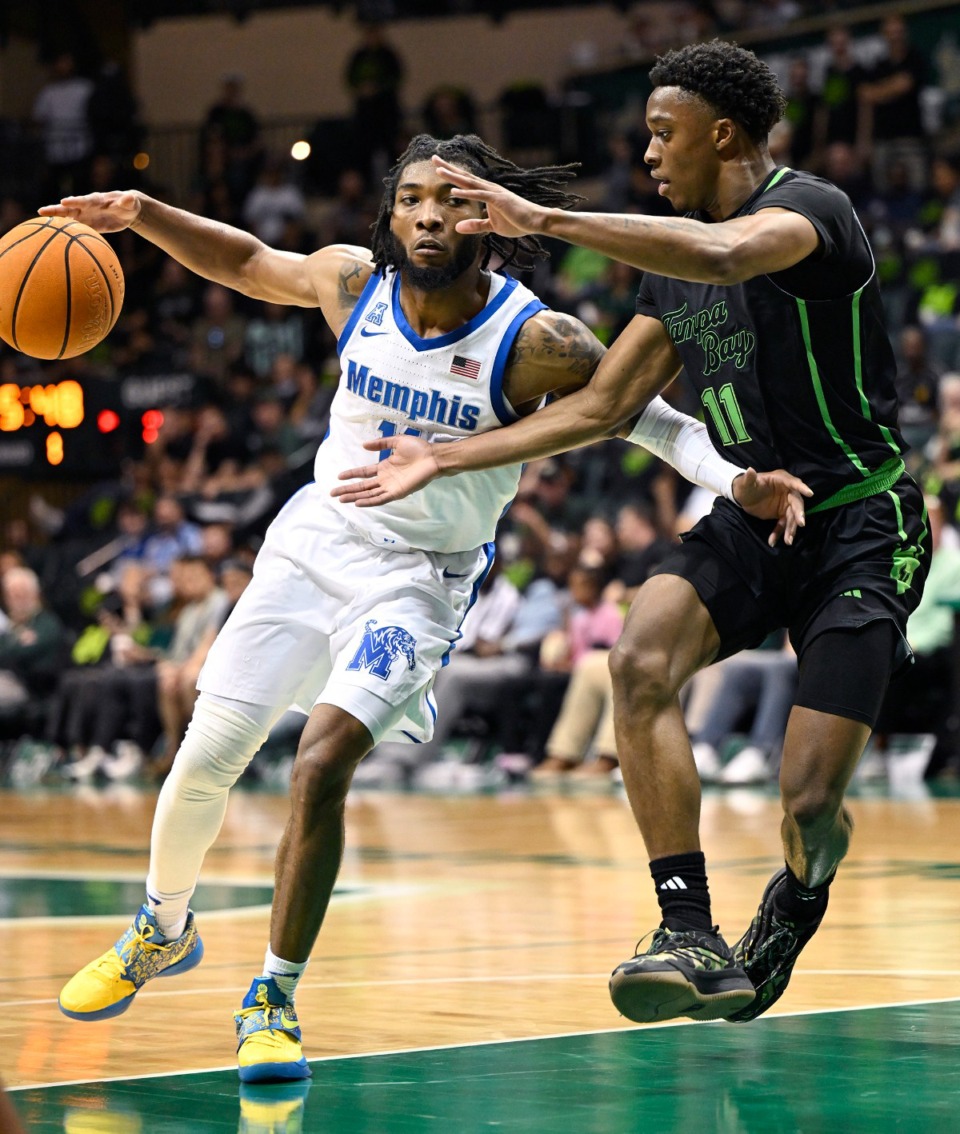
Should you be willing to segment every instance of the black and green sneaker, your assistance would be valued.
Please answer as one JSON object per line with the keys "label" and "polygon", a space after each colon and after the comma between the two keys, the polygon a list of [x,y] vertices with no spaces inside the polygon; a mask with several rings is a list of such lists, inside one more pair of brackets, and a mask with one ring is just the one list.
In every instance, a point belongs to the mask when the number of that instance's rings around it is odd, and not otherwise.
{"label": "black and green sneaker", "polygon": [[723,1019],[745,1008],[755,997],[754,987],[715,926],[712,931],[690,930],[670,930],[662,927],[655,930],[648,950],[619,965],[612,973],[609,984],[611,999],[622,1015],[636,1022],[657,1022],[685,1016],[701,1020]]}
{"label": "black and green sneaker", "polygon": [[756,990],[756,999],[741,1010],[726,1018],[734,1022],[746,1022],[763,1014],[778,1000],[785,990],[800,952],[815,933],[821,922],[826,908],[824,904],[818,917],[810,923],[797,924],[776,911],[776,893],[786,882],[786,870],[782,867],[769,881],[764,891],[758,911],[747,931],[734,947],[733,952],[735,958],[752,982]]}

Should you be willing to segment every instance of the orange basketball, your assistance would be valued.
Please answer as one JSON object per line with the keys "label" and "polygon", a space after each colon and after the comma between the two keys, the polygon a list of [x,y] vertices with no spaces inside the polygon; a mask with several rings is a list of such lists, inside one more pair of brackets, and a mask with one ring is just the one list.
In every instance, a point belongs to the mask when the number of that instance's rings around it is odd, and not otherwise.
{"label": "orange basketball", "polygon": [[67,217],[36,217],[19,224],[0,238],[0,337],[12,347],[35,358],[51,360],[73,357],[96,346],[111,330],[120,314],[124,293],[124,278],[117,255],[105,238],[90,227]]}

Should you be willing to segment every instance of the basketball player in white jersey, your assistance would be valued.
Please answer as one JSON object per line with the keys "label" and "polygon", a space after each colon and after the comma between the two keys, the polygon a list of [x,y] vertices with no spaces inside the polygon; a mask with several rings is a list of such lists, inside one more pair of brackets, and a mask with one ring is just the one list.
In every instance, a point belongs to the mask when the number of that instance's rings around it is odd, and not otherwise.
{"label": "basketball player in white jersey", "polygon": [[[370,250],[330,245],[307,257],[273,250],[245,232],[181,211],[132,190],[68,198],[40,213],[73,217],[103,232],[133,229],[198,274],[263,301],[319,308],[337,337],[342,371],[328,436],[317,453],[315,481],[293,496],[270,527],[249,587],[224,626],[200,676],[196,710],[156,806],[145,904],[116,945],[73,977],[62,990],[59,1007],[74,1020],[102,1020],[124,1012],[147,979],[188,970],[200,962],[203,950],[189,905],[204,855],[220,830],[228,793],[281,715],[294,703],[308,712],[291,782],[291,814],[278,849],[269,949],[236,1016],[240,1078],[247,1083],[309,1077],[293,996],[319,931],[342,859],[344,802],[356,764],[382,739],[428,740],[436,713],[430,689],[489,567],[497,521],[517,490],[520,466],[482,471],[429,486],[424,492],[381,509],[346,508],[330,496],[340,470],[369,459],[363,443],[405,432],[440,441],[474,436],[534,411],[546,397],[583,387],[599,363],[604,348],[578,320],[547,310],[527,288],[491,265],[529,261],[543,251],[535,238],[465,237],[454,226],[482,213],[434,171],[433,153],[545,204],[570,207],[577,199],[563,190],[571,168],[518,169],[472,135],[441,142],[420,135],[391,171]],[[748,474],[716,457],[702,427],[659,403],[647,411],[632,435],[717,492],[736,497],[759,514],[776,516],[793,481],[786,473]]]}

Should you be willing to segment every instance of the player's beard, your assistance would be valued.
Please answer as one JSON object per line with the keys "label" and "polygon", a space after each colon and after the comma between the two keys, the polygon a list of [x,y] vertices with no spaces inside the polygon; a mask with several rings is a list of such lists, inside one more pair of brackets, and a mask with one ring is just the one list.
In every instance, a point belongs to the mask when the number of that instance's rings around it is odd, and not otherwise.
{"label": "player's beard", "polygon": [[446,264],[437,266],[419,266],[412,263],[406,250],[391,232],[388,237],[392,245],[392,253],[391,260],[396,264],[405,284],[418,290],[429,292],[443,290],[452,284],[477,262],[481,250],[483,238],[478,235],[465,235],[455,249],[451,258]]}

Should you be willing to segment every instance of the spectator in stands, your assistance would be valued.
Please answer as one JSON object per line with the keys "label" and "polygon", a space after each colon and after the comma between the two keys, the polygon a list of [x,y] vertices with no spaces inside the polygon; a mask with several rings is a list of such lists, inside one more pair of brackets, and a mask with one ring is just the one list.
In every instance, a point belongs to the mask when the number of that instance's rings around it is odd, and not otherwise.
{"label": "spectator in stands", "polygon": [[296,309],[282,304],[262,303],[247,323],[244,344],[244,359],[261,383],[268,380],[277,357],[282,354],[288,355],[296,362],[303,360],[305,347],[305,332],[303,315]]}
{"label": "spectator in stands", "polygon": [[[108,59],[102,65],[95,79],[86,106],[87,117],[92,137],[94,153],[107,156],[120,166],[128,178],[132,169],[132,159],[143,138],[143,127],[139,119],[138,103],[120,64],[115,60]],[[109,184],[116,184],[115,178],[111,178]]]}
{"label": "spectator in stands", "polygon": [[[211,403],[202,407],[197,413],[192,438],[192,444],[184,465],[181,486],[183,492],[209,495],[209,480],[216,474],[221,474],[225,471],[235,472],[247,464],[252,454],[249,444],[249,436],[232,429],[226,413],[219,405]],[[250,413],[247,427],[252,427],[254,400],[249,407]]]}
{"label": "spectator in stands", "polygon": [[275,247],[289,218],[304,220],[306,215],[306,202],[303,194],[290,178],[286,159],[280,154],[272,153],[266,155],[254,186],[246,197],[242,209],[242,217],[246,227],[267,244]]}
{"label": "spectator in stands", "polygon": [[854,54],[849,29],[844,26],[835,26],[826,33],[829,53],[822,86],[814,113],[813,140],[814,153],[821,159],[828,147],[841,142],[852,149],[860,143],[860,111],[859,88],[867,80],[868,72]]}
{"label": "spectator in stands", "polygon": [[159,342],[166,343],[172,363],[177,367],[186,364],[191,324],[199,312],[197,278],[172,257],[164,256],[159,275],[152,288],[148,308],[150,326]]}
{"label": "spectator in stands", "polygon": [[822,154],[822,174],[847,194],[858,213],[865,209],[874,196],[871,178],[864,170],[859,154],[852,144],[844,141],[835,141],[828,144]]}
{"label": "spectator in stands", "polygon": [[430,92],[423,105],[422,114],[425,131],[434,137],[440,139],[447,139],[459,134],[473,134],[477,132],[476,109],[472,96],[463,88],[447,85],[443,85]]}
{"label": "spectator in stands", "polygon": [[208,110],[201,133],[201,146],[204,150],[208,141],[213,137],[222,141],[224,164],[222,174],[233,202],[242,202],[253,184],[261,157],[259,118],[244,99],[245,80],[241,74],[231,73],[223,76],[220,93],[217,99]]}
{"label": "spectator in stands", "polygon": [[359,169],[349,168],[341,172],[337,180],[336,195],[324,220],[322,244],[339,243],[363,244],[369,237],[370,227],[376,217],[368,196],[364,174]]}
{"label": "spectator in stands", "polygon": [[873,224],[882,223],[892,234],[901,247],[907,234],[917,229],[918,217],[923,201],[923,193],[913,184],[909,164],[900,157],[893,156],[883,168],[879,185],[867,209]]}
{"label": "spectator in stands", "polygon": [[[200,555],[180,557],[171,564],[170,576],[178,609],[169,646],[159,647],[150,639],[144,645],[133,635],[112,638],[110,660],[92,672],[89,679],[75,684],[74,695],[80,703],[74,707],[74,720],[82,721],[82,738],[90,742],[80,758],[63,768],[69,778],[86,779],[99,772],[118,780],[138,770],[160,733],[164,740],[163,752],[147,765],[150,775],[164,777],[173,761],[169,746],[178,744],[196,696],[194,683],[210,645],[224,620],[229,601],[205,560]],[[70,742],[78,737],[68,734]]]}
{"label": "spectator in stands", "polygon": [[607,147],[610,160],[603,173],[603,187],[601,201],[603,211],[618,212],[626,212],[631,202],[631,189],[634,170],[641,164],[632,138],[627,132],[616,131],[607,138]]}
{"label": "spectator in stands", "polygon": [[366,177],[375,180],[385,172],[397,149],[401,120],[400,91],[404,76],[404,66],[398,54],[387,41],[381,23],[366,22],[361,25],[361,42],[349,57],[345,74],[345,83],[353,101],[353,130]]}
{"label": "spectator in stands", "polygon": [[202,550],[202,541],[199,527],[186,519],[183,506],[178,498],[168,494],[159,496],[154,505],[150,529],[143,546],[142,561],[150,572],[150,596],[154,604],[161,605],[171,599],[173,592],[171,569],[174,562],[186,556],[198,556]]}
{"label": "spectator in stands", "polygon": [[663,537],[657,526],[655,509],[650,503],[635,501],[624,505],[618,510],[616,524],[617,556],[609,566],[614,580],[607,589],[605,598],[627,607],[633,600],[639,587],[649,578],[655,568],[672,548],[673,540]]}
{"label": "spectator in stands", "polygon": [[570,461],[564,457],[529,462],[524,470],[515,502],[508,513],[513,523],[526,525],[540,540],[541,544],[548,542],[553,531],[578,532],[592,511],[592,504],[574,494],[576,473]]}
{"label": "spectator in stands", "polygon": [[213,573],[215,577],[219,578],[224,565],[228,562],[232,562],[234,547],[234,528],[232,524],[220,521],[206,524],[201,531],[201,549],[200,554]]}
{"label": "spectator in stands", "polygon": [[791,126],[790,152],[793,166],[805,169],[811,169],[814,145],[814,124],[818,97],[811,87],[809,63],[805,55],[798,55],[791,60],[788,71],[788,78],[785,91],[787,103],[783,119]]}
{"label": "spectator in stands", "polygon": [[45,607],[38,577],[31,569],[14,564],[6,569],[0,581],[5,621],[0,632],[0,727],[11,727],[34,698],[42,698],[52,691],[65,654],[66,638],[64,627],[58,617]]}
{"label": "spectator in stands", "polygon": [[289,411],[289,420],[303,442],[312,439],[322,439],[326,434],[329,422],[330,407],[337,388],[336,380],[328,380],[325,373],[322,380],[311,365],[304,362],[298,365],[295,370],[296,388]]}
{"label": "spectator in stands", "polygon": [[930,357],[926,331],[916,324],[903,327],[896,341],[898,362],[896,385],[900,405],[899,416],[900,426],[911,445],[920,447],[928,441],[936,429],[939,382],[942,370]]}
{"label": "spectator in stands", "polygon": [[226,617],[230,603],[226,592],[218,586],[216,576],[208,563],[200,556],[182,558],[179,562],[179,593],[185,604],[177,617],[173,641],[168,656],[157,663],[156,677],[158,710],[163,729],[164,750],[151,767],[157,775],[167,775],[192,713],[197,696],[196,683],[205,658]]}
{"label": "spectator in stands", "polygon": [[100,772],[110,779],[125,779],[140,767],[143,747],[151,745],[159,730],[155,713],[144,715],[128,731],[137,739],[120,738],[118,720],[124,719],[124,704],[111,677],[115,669],[152,661],[167,638],[162,624],[152,621],[148,610],[147,573],[141,564],[129,560],[120,572],[117,588],[104,596],[96,612],[96,620],[82,630],[71,651],[71,666],[62,671],[47,714],[44,738],[62,761],[61,772],[68,780],[87,781]]}
{"label": "spectator in stands", "polygon": [[928,249],[946,252],[960,250],[960,156],[938,156],[932,163],[931,176],[931,193],[926,202],[920,219],[929,238]]}
{"label": "spectator in stands", "polygon": [[[572,773],[590,778],[608,778],[618,764],[613,733],[612,680],[608,665],[609,649],[599,648],[588,651],[574,666],[557,721],[546,744],[547,758],[533,777],[542,779]],[[638,588],[670,549],[671,541],[661,538],[654,523],[654,509],[649,505],[637,502],[622,506],[618,512],[613,541],[603,559],[604,570],[613,577],[603,591],[604,602],[613,603],[622,611],[627,609]],[[580,563],[590,562],[590,551],[603,555],[602,549],[588,539],[586,524]],[[586,763],[585,758],[592,748],[595,760]]]}
{"label": "spectator in stands", "polygon": [[[568,777],[590,780],[608,780],[619,764],[614,733],[612,685],[609,669],[609,649],[593,649],[584,654],[574,667],[557,717],[546,743],[546,759],[529,772],[532,782],[544,783]],[[586,759],[592,751],[593,759]]]}
{"label": "spectator in stands", "polygon": [[634,268],[619,261],[609,261],[599,279],[584,289],[576,309],[577,316],[587,324],[604,345],[611,344],[635,315],[636,295],[641,275]]}
{"label": "spectator in stands", "polygon": [[245,338],[246,320],[235,312],[232,292],[218,284],[208,283],[202,292],[202,315],[192,324],[190,341],[190,360],[193,370],[212,381],[218,389],[224,386],[229,368],[243,356]]}
{"label": "spectator in stands", "polygon": [[[602,701],[596,695],[596,684],[590,680],[597,672],[596,658],[586,663],[585,673],[579,673],[590,652],[600,651],[605,659],[622,630],[624,615],[620,606],[603,597],[610,578],[605,568],[578,563],[569,574],[568,583],[571,606],[564,629],[547,634],[542,643],[539,662],[547,683],[565,690],[563,708],[547,743],[547,758],[529,772],[534,781],[547,781],[566,774],[585,757],[587,745],[603,719],[612,730],[611,697]],[[616,751],[608,746],[602,753],[605,758],[603,769],[608,773],[616,762]],[[588,713],[587,701],[593,704],[594,712]]]}
{"label": "spectator in stands", "polygon": [[301,437],[287,416],[283,400],[275,390],[269,389],[261,392],[258,396],[252,410],[252,419],[253,433],[247,440],[252,456],[256,456],[265,449],[275,449],[285,457],[290,457],[302,444]]}
{"label": "spectator in stands", "polygon": [[939,496],[944,506],[944,517],[947,523],[960,524],[960,373],[948,373],[941,377],[939,385],[939,419],[937,432],[926,447],[930,464],[925,481],[925,488]]}
{"label": "spectator in stands", "polygon": [[[907,637],[914,654],[914,664],[890,683],[875,730],[875,744],[879,751],[889,753],[891,781],[897,781],[899,764],[907,777],[935,776],[946,771],[956,776],[960,768],[949,764],[955,756],[951,749],[947,718],[959,708],[951,703],[955,621],[950,604],[960,600],[960,548],[943,544],[944,512],[941,500],[926,494],[933,555],[923,597],[907,623]],[[907,734],[894,757],[890,734]]]}
{"label": "spectator in stands", "polygon": [[910,43],[907,24],[900,15],[892,15],[883,20],[881,31],[885,44],[885,53],[869,72],[867,79],[858,86],[858,96],[865,109],[865,139],[872,152],[874,166],[873,175],[879,186],[884,187],[895,159],[905,162],[911,187],[918,192],[925,187],[927,176],[927,148],[919,95],[928,82],[928,64],[922,52]]}
{"label": "spectator in stands", "polygon": [[604,514],[596,514],[587,518],[580,534],[580,549],[578,557],[580,562],[605,568],[609,572],[615,574],[615,565],[619,552],[619,547],[615,525]]}
{"label": "spectator in stands", "polygon": [[113,588],[117,589],[128,566],[132,563],[140,564],[144,558],[146,541],[149,534],[149,518],[147,509],[134,498],[125,497],[118,501],[115,520],[115,533],[108,542],[97,548],[77,564],[77,570],[81,577],[91,577],[102,571],[110,576]]}
{"label": "spectator in stands", "polygon": [[[716,780],[731,785],[765,783],[776,776],[788,718],[796,692],[798,673],[796,656],[782,632],[777,632],[761,647],[742,651],[717,663],[717,680],[702,723],[691,735],[694,758],[702,781]],[[721,747],[732,735],[745,718],[749,718],[748,741],[725,765],[720,758]]]}
{"label": "spectator in stands", "polygon": [[212,219],[237,225],[241,221],[240,210],[246,191],[244,173],[238,176],[231,167],[228,156],[228,146],[222,135],[215,131],[202,136],[201,149],[196,181],[193,187],[191,204]]}
{"label": "spectator in stands", "polygon": [[41,88],[33,105],[32,118],[42,132],[44,154],[47,174],[43,190],[47,199],[56,199],[74,193],[87,191],[86,180],[89,162],[93,152],[93,137],[87,115],[88,102],[94,87],[92,80],[77,73],[75,57],[70,51],[62,51],[51,63],[47,83]]}

